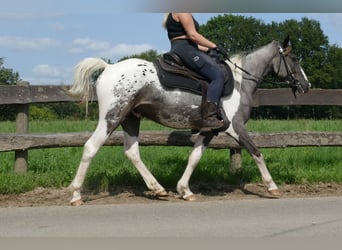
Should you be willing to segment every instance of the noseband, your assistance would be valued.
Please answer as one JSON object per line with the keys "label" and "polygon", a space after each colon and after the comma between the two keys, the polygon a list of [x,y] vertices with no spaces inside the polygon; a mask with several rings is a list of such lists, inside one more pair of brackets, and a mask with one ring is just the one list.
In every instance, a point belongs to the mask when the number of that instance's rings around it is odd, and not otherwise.
{"label": "noseband", "polygon": [[[296,79],[287,62],[286,61],[285,57],[287,56],[290,51],[286,51],[287,49],[284,50],[280,45],[279,48],[280,60],[277,75],[278,75],[280,71],[281,63],[283,60],[287,74],[287,76],[289,79],[287,82],[290,87],[291,87],[293,95],[296,99],[296,92],[297,90],[301,92],[302,93],[304,93],[304,90],[302,84]],[[291,50],[291,48],[287,48],[290,50]]]}

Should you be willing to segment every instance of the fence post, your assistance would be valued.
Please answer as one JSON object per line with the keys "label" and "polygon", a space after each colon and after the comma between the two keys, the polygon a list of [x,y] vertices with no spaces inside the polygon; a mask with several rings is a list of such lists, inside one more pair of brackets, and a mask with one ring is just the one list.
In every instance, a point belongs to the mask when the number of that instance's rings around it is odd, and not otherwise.
{"label": "fence post", "polygon": [[[17,104],[16,107],[16,132],[17,134],[28,133],[29,119],[29,104]],[[28,167],[28,151],[26,150],[22,150],[20,151],[15,151],[15,169],[14,167],[15,172],[26,172]],[[29,83],[30,82],[25,81],[21,81],[16,84],[19,86],[27,87],[28,89]]]}
{"label": "fence post", "polygon": [[242,150],[240,149],[230,149],[230,171],[233,173],[239,170],[242,166],[242,154],[241,156]]}

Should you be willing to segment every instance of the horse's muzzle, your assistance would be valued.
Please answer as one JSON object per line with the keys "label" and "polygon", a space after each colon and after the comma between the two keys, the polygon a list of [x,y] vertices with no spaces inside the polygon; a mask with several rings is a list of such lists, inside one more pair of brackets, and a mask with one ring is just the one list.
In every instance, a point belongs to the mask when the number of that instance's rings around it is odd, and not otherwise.
{"label": "horse's muzzle", "polygon": [[303,86],[303,84],[302,83],[295,79],[292,80],[288,82],[290,87],[291,87],[292,91],[293,94],[296,99],[296,93],[303,94],[308,92],[311,86],[310,82],[306,82],[308,83]]}

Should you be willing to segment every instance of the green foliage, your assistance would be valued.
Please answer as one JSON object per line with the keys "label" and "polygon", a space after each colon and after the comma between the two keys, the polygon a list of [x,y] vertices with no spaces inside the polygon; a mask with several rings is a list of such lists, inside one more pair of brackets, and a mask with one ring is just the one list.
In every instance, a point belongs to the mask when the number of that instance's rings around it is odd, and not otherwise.
{"label": "green foliage", "polygon": [[247,51],[252,50],[269,42],[265,37],[267,33],[267,27],[263,23],[263,22],[252,17],[248,18],[242,16],[238,16],[229,14],[224,14],[210,19],[207,24],[200,26],[200,32],[208,38],[216,43],[221,44],[226,48],[230,54],[235,53],[241,51]]}
{"label": "green foliage", "polygon": [[129,56],[124,57],[118,60],[118,61],[122,61],[130,58],[138,58],[149,61],[153,61],[154,60],[160,56],[156,50],[151,50],[153,49],[149,50],[145,52],[139,53],[141,54],[136,54]]}
{"label": "green foliage", "polygon": [[[13,71],[13,69],[6,68],[3,66],[4,62],[4,58],[0,58],[0,85],[12,85],[16,84],[19,79],[19,73]],[[14,120],[15,118],[15,109],[13,106],[9,105],[0,105],[0,120]]]}
{"label": "green foliage", "polygon": [[[277,40],[281,41],[288,35],[290,35],[293,51],[297,56],[312,85],[313,88],[342,88],[342,49],[335,45],[330,45],[327,37],[323,32],[318,21],[302,17],[301,21],[293,20],[288,20],[278,23],[274,22],[267,24],[261,21],[251,17],[247,18],[242,16],[231,15],[226,14],[214,17],[205,24],[200,27],[200,32],[214,42],[222,44],[228,49],[231,54],[241,51],[252,50],[264,45],[273,40]],[[342,107],[316,106],[300,106],[296,107],[261,107],[253,111],[252,118],[264,118],[286,119],[298,117],[304,118],[329,119],[334,118],[339,120],[342,116]],[[261,88],[276,88],[281,86],[275,86],[270,83],[263,83]],[[277,81],[276,77],[271,80]]]}
{"label": "green foliage", "polygon": [[324,66],[325,77],[321,80],[322,82],[322,86],[320,87],[335,89],[341,89],[342,87],[342,68],[341,64],[342,60],[342,49],[335,45],[331,45],[333,46],[329,46],[329,48],[327,52],[327,58],[325,63]]}
{"label": "green foliage", "polygon": [[19,73],[13,71],[13,69],[10,69],[6,68],[3,66],[4,62],[4,58],[0,58],[0,85],[11,85],[16,84],[19,79]]}
{"label": "green foliage", "polygon": [[6,121],[6,120],[10,121],[14,121],[16,116],[15,117],[16,112],[15,107],[12,105],[0,105],[0,121]]}
{"label": "green foliage", "polygon": [[[47,106],[55,113],[59,120],[60,119],[81,119],[85,118],[85,105],[80,104],[72,102],[70,103],[58,103],[48,104]],[[89,104],[89,108],[90,107],[94,106],[91,104]],[[98,109],[96,105],[96,112],[98,113],[97,109]]]}
{"label": "green foliage", "polygon": [[36,120],[43,120],[47,121],[56,120],[56,118],[57,118],[55,114],[51,109],[46,106],[40,105],[30,105],[29,110],[29,118],[31,121]]}

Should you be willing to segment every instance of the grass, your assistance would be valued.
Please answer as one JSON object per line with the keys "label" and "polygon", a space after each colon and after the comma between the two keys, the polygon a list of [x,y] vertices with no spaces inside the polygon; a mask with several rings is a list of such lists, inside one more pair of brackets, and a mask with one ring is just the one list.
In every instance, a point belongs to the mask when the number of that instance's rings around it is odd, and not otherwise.
{"label": "grass", "polygon": [[[64,187],[69,185],[76,172],[78,164],[82,154],[82,148],[54,148],[50,149],[38,149],[29,151],[29,171],[24,174],[13,173],[14,152],[0,152],[0,193],[19,193],[31,190],[37,187]],[[273,149],[262,149],[268,167],[276,183],[280,184],[326,183],[342,183],[342,147],[295,147],[297,148]],[[85,189],[92,191],[105,191],[128,185],[146,188],[141,177],[130,161],[126,159],[121,146],[114,147],[102,147],[92,162],[85,181]],[[200,183],[207,183],[214,186],[221,183],[237,184],[243,182],[260,182],[260,175],[254,161],[247,153],[243,150],[243,168],[234,174],[229,172],[229,151],[208,149],[201,160],[192,177],[191,184]],[[150,146],[141,148],[141,156],[150,170],[164,187],[174,189],[185,168],[191,147],[163,147]],[[341,131],[342,125],[342,120],[293,120],[285,121],[263,120],[251,120],[247,126],[249,131],[254,132],[308,131]],[[33,121],[30,125],[29,132],[64,132],[93,131],[96,126],[96,121],[55,121],[51,122]],[[11,122],[0,122],[0,133],[11,133],[15,131],[15,124]],[[166,128],[149,121],[143,121],[142,130],[157,130]]]}

